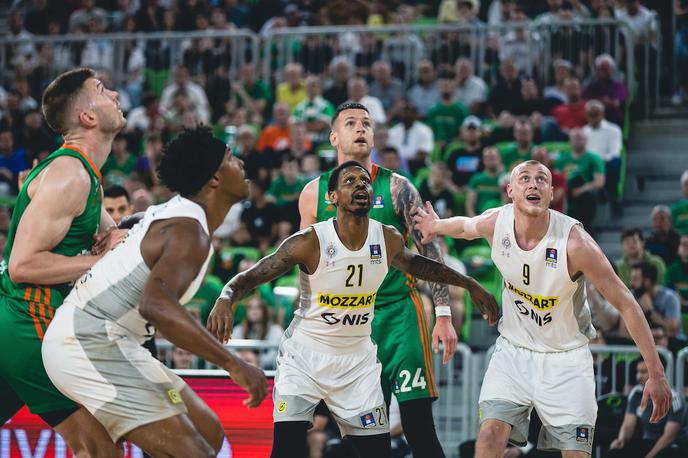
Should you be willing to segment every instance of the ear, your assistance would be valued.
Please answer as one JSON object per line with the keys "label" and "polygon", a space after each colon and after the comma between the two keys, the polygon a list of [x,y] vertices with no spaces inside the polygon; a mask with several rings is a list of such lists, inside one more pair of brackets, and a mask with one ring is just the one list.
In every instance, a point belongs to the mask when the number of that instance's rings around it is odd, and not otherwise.
{"label": "ear", "polygon": [[512,195],[513,193],[513,189],[510,183],[507,183],[506,187],[507,195],[510,199],[513,199]]}
{"label": "ear", "polygon": [[332,130],[331,129],[329,136],[329,140],[331,145],[336,148],[338,141],[337,134]]}
{"label": "ear", "polygon": [[94,111],[90,110],[81,110],[78,115],[79,124],[89,129],[97,127],[97,118]]}
{"label": "ear", "polygon": [[218,173],[216,172],[211,178],[208,182],[207,185],[208,186],[212,189],[219,187],[220,183],[220,179]]}
{"label": "ear", "polygon": [[338,202],[338,193],[335,191],[331,191],[333,192],[328,192],[327,196],[328,200],[336,206]]}

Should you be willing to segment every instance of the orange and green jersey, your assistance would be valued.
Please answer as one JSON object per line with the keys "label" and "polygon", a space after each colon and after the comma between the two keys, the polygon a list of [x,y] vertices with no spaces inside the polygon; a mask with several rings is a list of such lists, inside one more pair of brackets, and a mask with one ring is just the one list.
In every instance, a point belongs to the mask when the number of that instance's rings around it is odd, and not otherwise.
{"label": "orange and green jersey", "polygon": [[[375,220],[394,227],[407,239],[408,234],[400,219],[395,213],[390,192],[391,176],[395,172],[373,164],[371,172],[373,193],[373,206],[370,212],[370,217]],[[397,302],[407,298],[415,292],[415,286],[416,282],[414,278],[401,272],[390,266],[388,273],[378,291],[376,298],[375,307]],[[320,222],[336,216],[336,208],[327,198],[327,185],[332,171],[320,175],[318,189],[317,221]]]}
{"label": "orange and green jersey", "polygon": [[94,235],[98,232],[99,228],[102,204],[102,190],[101,186],[102,178],[99,170],[86,155],[75,147],[65,144],[37,165],[29,174],[17,198],[8,234],[4,259],[0,264],[0,296],[22,304],[33,317],[39,316],[48,322],[55,307],[59,307],[71,288],[71,284],[47,285],[19,284],[12,281],[8,271],[8,265],[17,229],[23,214],[31,200],[27,192],[29,185],[45,167],[58,157],[65,156],[74,157],[80,161],[89,174],[91,181],[91,185],[87,202],[83,212],[73,220],[66,235],[51,251],[64,256],[76,256],[89,253],[94,241]]}

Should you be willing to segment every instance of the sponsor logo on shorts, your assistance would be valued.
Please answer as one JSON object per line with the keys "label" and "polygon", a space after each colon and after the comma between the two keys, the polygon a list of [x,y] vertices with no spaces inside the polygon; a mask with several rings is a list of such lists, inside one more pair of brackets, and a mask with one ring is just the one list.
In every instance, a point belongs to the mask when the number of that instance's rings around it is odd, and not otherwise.
{"label": "sponsor logo on shorts", "polygon": [[370,412],[365,414],[360,417],[361,423],[361,425],[365,428],[371,428],[376,426],[376,423],[375,418],[372,412]]}
{"label": "sponsor logo on shorts", "polygon": [[286,401],[280,401],[278,405],[277,411],[280,413],[281,413],[285,412],[286,408]]}
{"label": "sponsor logo on shorts", "polygon": [[588,443],[590,442],[590,428],[586,427],[577,427],[576,430],[576,440],[577,442]]}
{"label": "sponsor logo on shorts", "polygon": [[172,404],[178,404],[183,402],[182,398],[181,397],[177,390],[173,388],[167,390],[167,394]]}
{"label": "sponsor logo on shorts", "polygon": [[533,307],[539,311],[549,310],[556,306],[559,300],[559,296],[543,296],[533,295],[518,288],[509,282],[507,282],[507,288],[511,291],[525,299],[533,305]]}
{"label": "sponsor logo on shorts", "polygon": [[349,295],[338,295],[322,293],[318,293],[318,305],[323,307],[343,309],[360,308],[364,308],[373,306],[376,293],[356,295],[355,294]]}

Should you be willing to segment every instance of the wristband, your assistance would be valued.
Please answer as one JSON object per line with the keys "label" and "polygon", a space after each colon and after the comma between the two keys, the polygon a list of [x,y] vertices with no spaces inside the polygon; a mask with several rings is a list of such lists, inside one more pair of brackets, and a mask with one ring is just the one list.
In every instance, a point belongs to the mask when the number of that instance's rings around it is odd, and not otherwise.
{"label": "wristband", "polygon": [[436,306],[435,309],[435,316],[438,317],[442,317],[444,316],[451,317],[451,310],[450,306]]}
{"label": "wristband", "polygon": [[234,293],[234,290],[228,285],[230,284],[226,284],[223,289],[219,297],[221,299],[231,300]]}

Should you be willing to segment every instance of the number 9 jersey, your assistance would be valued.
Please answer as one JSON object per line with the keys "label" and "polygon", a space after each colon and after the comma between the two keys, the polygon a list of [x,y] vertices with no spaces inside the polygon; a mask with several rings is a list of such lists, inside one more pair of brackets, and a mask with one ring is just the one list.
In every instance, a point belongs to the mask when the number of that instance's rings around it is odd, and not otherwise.
{"label": "number 9 jersey", "polygon": [[300,307],[295,313],[295,317],[285,334],[286,339],[296,333],[333,348],[347,349],[370,339],[376,294],[388,271],[388,263],[382,224],[370,218],[367,239],[359,250],[351,251],[341,242],[335,229],[333,218],[312,226],[318,238],[320,246],[320,258],[317,268],[312,274],[300,273]]}
{"label": "number 9 jersey", "polygon": [[596,333],[591,321],[591,314],[586,298],[584,280],[582,276],[574,281],[570,278],[567,261],[567,247],[569,235],[573,226],[580,223],[576,220],[553,210],[549,210],[550,221],[547,232],[536,247],[528,251],[522,250],[517,244],[514,233],[514,212],[512,204],[507,204],[499,210],[492,242],[492,258],[504,279],[502,299],[503,315],[499,323],[500,334],[509,340],[512,344],[538,352],[554,352],[567,351],[586,345],[590,339],[595,337]]}

